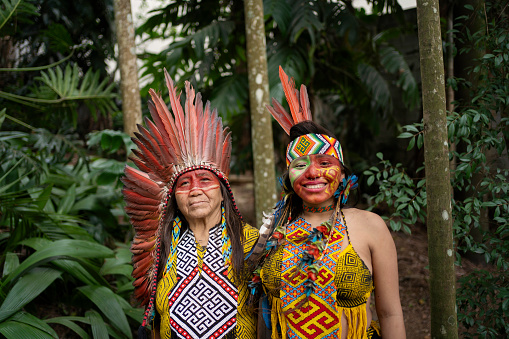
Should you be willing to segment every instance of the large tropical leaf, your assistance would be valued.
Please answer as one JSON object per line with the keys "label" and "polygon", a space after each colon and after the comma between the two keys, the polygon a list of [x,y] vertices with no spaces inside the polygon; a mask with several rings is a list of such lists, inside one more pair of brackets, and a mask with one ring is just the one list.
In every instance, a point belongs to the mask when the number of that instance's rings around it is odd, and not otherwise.
{"label": "large tropical leaf", "polygon": [[111,324],[127,337],[131,337],[131,331],[124,312],[115,294],[111,289],[101,286],[93,286],[84,286],[77,289],[94,303],[109,320]]}
{"label": "large tropical leaf", "polygon": [[390,73],[398,75],[399,77],[397,84],[402,90],[404,101],[408,108],[412,109],[419,103],[420,95],[418,88],[417,83],[406,61],[401,53],[391,46],[382,46],[380,49],[380,60],[383,67]]}
{"label": "large tropical leaf", "polygon": [[89,339],[90,337],[86,331],[75,322],[85,323],[86,324],[90,324],[90,318],[86,317],[64,316],[66,317],[57,317],[45,320],[46,323],[53,324],[58,324],[66,327],[74,331],[81,338],[85,339]]}
{"label": "large tropical leaf", "polygon": [[370,65],[361,62],[358,66],[358,73],[360,79],[371,95],[372,99],[372,104],[373,108],[385,107],[389,107],[391,104],[391,97],[389,88],[388,84],[386,80],[380,73],[377,69]]}
{"label": "large tropical leaf", "polygon": [[7,339],[28,339],[26,338],[35,339],[54,339],[58,338],[57,333],[43,321],[32,315],[24,312],[19,312],[6,321],[0,322],[0,331]]}
{"label": "large tropical leaf", "polygon": [[[19,259],[17,255],[14,253],[10,252],[6,254],[3,268],[3,272],[2,276],[6,276],[16,268],[19,266]],[[1,297],[3,300],[3,296],[0,295],[0,299]]]}
{"label": "large tropical leaf", "polygon": [[108,329],[106,324],[99,313],[95,311],[87,311],[85,315],[88,319],[90,323],[92,330],[93,337],[94,339],[107,338],[109,337],[108,333]]}
{"label": "large tropical leaf", "polygon": [[100,272],[103,275],[110,275],[115,274],[122,275],[126,277],[130,278],[133,268],[131,263],[132,259],[132,253],[126,246],[115,249],[115,258],[106,258]]}
{"label": "large tropical leaf", "polygon": [[82,78],[81,71],[75,63],[72,67],[68,64],[64,72],[60,66],[42,72],[40,76],[34,79],[43,83],[39,86],[33,88],[32,96],[21,96],[6,92],[0,91],[0,97],[13,101],[32,106],[35,105],[41,109],[46,105],[56,105],[68,102],[74,102],[83,101],[90,109],[91,113],[95,115],[96,110],[102,113],[115,112],[117,108],[114,100],[117,96],[113,91],[116,85],[114,82],[110,83],[108,77],[100,81],[100,72],[89,69]]}
{"label": "large tropical leaf", "polygon": [[66,259],[72,258],[78,260],[89,258],[104,258],[113,256],[113,251],[102,245],[89,241],[65,239],[55,241],[49,246],[43,248],[35,252],[19,265],[12,273],[5,277],[2,283],[6,284],[20,277],[21,274],[32,267],[44,264],[50,261],[63,258]]}
{"label": "large tropical leaf", "polygon": [[[93,265],[82,259],[81,262],[74,260],[63,259],[53,260],[51,264],[60,269],[61,271],[73,276],[85,284],[90,285],[98,285],[109,286],[108,282],[103,277],[99,272],[99,269],[97,265]],[[23,245],[25,245],[38,250],[44,249],[46,247],[53,246],[53,241],[42,238],[33,238],[23,241]],[[105,260],[113,260],[109,258]]]}
{"label": "large tropical leaf", "polygon": [[10,289],[4,301],[0,307],[0,322],[1,322],[18,311],[27,304],[42,293],[48,286],[52,284],[55,279],[61,276],[61,272],[50,268],[36,268],[17,280],[16,284]]}

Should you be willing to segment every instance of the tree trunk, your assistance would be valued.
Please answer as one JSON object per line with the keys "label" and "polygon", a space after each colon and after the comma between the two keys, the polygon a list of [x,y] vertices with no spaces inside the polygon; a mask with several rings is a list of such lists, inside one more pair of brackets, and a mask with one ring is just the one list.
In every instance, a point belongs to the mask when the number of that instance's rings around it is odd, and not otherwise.
{"label": "tree trunk", "polygon": [[246,33],[249,88],[253,159],[254,165],[254,180],[256,225],[261,225],[264,211],[269,213],[275,205],[276,199],[274,154],[271,116],[265,106],[269,101],[269,90],[267,69],[266,50],[265,31],[263,13],[263,0],[247,0],[244,2]]}
{"label": "tree trunk", "polygon": [[455,259],[453,243],[451,205],[451,191],[448,149],[447,122],[442,44],[438,0],[417,0],[418,30],[423,103],[424,137],[424,149],[427,196],[427,210],[428,248],[430,275],[431,327],[431,338],[458,338],[456,306],[456,298],[454,259]]}
{"label": "tree trunk", "polygon": [[132,136],[137,129],[136,125],[142,123],[141,102],[139,91],[137,61],[135,39],[130,0],[114,0],[114,7],[119,57],[120,80],[122,97],[122,105],[124,128],[124,132]]}

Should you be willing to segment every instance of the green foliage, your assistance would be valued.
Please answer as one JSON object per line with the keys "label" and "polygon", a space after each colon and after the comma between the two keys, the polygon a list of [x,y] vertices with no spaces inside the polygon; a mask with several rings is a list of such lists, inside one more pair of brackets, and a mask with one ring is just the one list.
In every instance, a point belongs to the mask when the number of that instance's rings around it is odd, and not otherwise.
{"label": "green foliage", "polygon": [[[462,338],[493,338],[506,337],[509,333],[509,282],[507,278],[509,242],[509,160],[508,155],[509,119],[507,115],[509,104],[509,88],[507,81],[509,53],[509,19],[498,2],[486,2],[486,11],[477,13],[472,6],[466,6],[472,14],[488,18],[481,32],[470,32],[465,24],[468,16],[460,17],[455,30],[457,40],[461,40],[464,47],[457,52],[461,54],[477,49],[483,52],[482,57],[471,62],[470,79],[452,78],[449,83],[455,90],[463,89],[468,91],[467,99],[457,102],[457,111],[450,113],[447,120],[449,142],[455,146],[450,153],[450,159],[457,164],[451,171],[451,184],[454,190],[452,205],[454,237],[457,249],[457,263],[461,262],[462,254],[475,254],[482,257],[490,270],[474,272],[460,279],[460,287],[457,292],[458,319],[467,332],[462,334]],[[380,155],[380,166],[374,166],[365,172],[368,184],[377,184],[380,190],[373,198],[375,204],[372,208],[383,202],[389,205],[391,214],[390,221],[391,228],[410,230],[415,221],[425,221],[426,195],[425,178],[408,176],[400,164],[394,166]],[[423,147],[423,127],[422,122],[406,126],[400,137],[409,139],[408,150]]]}
{"label": "green foliage", "polygon": [[64,70],[60,67],[41,72],[39,77],[34,78],[41,83],[33,87],[30,96],[22,96],[6,92],[0,91],[0,97],[9,100],[43,111],[49,111],[60,110],[71,121],[74,128],[77,128],[77,109],[79,104],[83,103],[88,107],[94,118],[97,118],[96,111],[103,114],[114,113],[117,109],[114,100],[117,96],[113,91],[116,88],[114,83],[109,84],[108,79],[99,80],[100,73],[90,69],[84,76],[81,76],[79,68],[75,65],[72,67],[68,64]]}
{"label": "green foliage", "polygon": [[469,332],[463,333],[462,337],[467,338],[501,338],[506,336],[509,332],[509,325],[507,322],[507,316],[509,312],[509,284],[507,275],[501,274],[494,274],[487,271],[481,270],[459,279],[460,287],[457,292],[458,296],[457,301],[460,312],[458,314],[458,321],[462,323]]}
{"label": "green foliage", "polygon": [[0,4],[0,34],[4,35],[8,35],[12,33],[16,24],[25,23],[31,23],[30,16],[39,15],[35,6],[27,1],[19,0],[3,0]]}
{"label": "green foliage", "polygon": [[[326,106],[333,108],[332,114],[326,119],[336,120],[337,134],[342,134],[346,149],[362,158],[368,158],[373,154],[369,143],[379,131],[380,122],[394,122],[392,105],[394,92],[401,92],[405,107],[412,109],[419,101],[419,94],[416,82],[402,54],[391,45],[390,41],[407,30],[404,26],[400,29],[390,29],[390,33],[376,31],[380,13],[395,12],[394,18],[401,20],[401,8],[395,0],[371,1],[375,8],[375,14],[369,15],[343,2],[309,1],[284,1],[264,0],[264,9],[270,95],[281,102],[283,93],[278,74],[279,65],[300,84],[305,84],[308,88],[312,102],[325,102]],[[234,144],[233,155],[241,155],[237,161],[233,158],[233,171],[238,171],[240,165],[249,168],[250,162],[245,151],[250,149],[243,136],[250,134],[247,114],[249,109],[248,96],[244,9],[243,2],[201,1],[175,1],[151,12],[151,16],[136,31],[145,39],[165,39],[170,42],[167,48],[157,54],[144,54],[143,76],[148,84],[142,91],[142,98],[147,97],[148,87],[165,91],[161,72],[164,66],[179,84],[188,79],[209,100],[232,128]],[[315,120],[324,119],[317,110]]]}
{"label": "green foliage", "polygon": [[[0,282],[0,333],[8,337],[59,337],[48,324],[60,324],[84,338],[104,334],[118,338],[132,338],[130,321],[139,322],[143,315],[128,303],[132,290],[130,255],[127,242],[129,227],[125,228],[118,224],[117,217],[123,216],[122,197],[117,187],[124,164],[114,160],[98,158],[92,161],[85,155],[78,156],[72,143],[52,142],[51,133],[23,124],[35,132],[31,133],[13,132],[0,132],[0,156],[3,160],[0,166],[0,220],[3,273]],[[36,300],[46,300],[48,308],[60,309],[60,303],[77,309],[79,317],[70,317],[65,313],[57,317],[45,319],[38,308]],[[100,179],[106,173],[115,176],[115,180]],[[13,119],[3,109],[0,119]],[[89,330],[83,330],[83,326],[88,326]]]}
{"label": "green foliage", "polygon": [[[100,4],[51,0],[3,0],[0,6],[1,37],[14,47],[23,46],[18,59],[6,61],[21,68],[1,68],[0,89],[0,223],[0,266],[3,270],[0,280],[0,336],[10,338],[47,338],[70,337],[93,338],[131,338],[142,317],[142,311],[128,304],[133,291],[129,247],[131,227],[121,222],[125,216],[119,178],[123,173],[125,158],[133,144],[126,134],[110,130],[89,135],[87,151],[86,132],[78,136],[84,122],[83,115],[89,113],[94,120],[110,117],[116,112],[116,87],[100,69],[106,60],[92,60],[108,37],[108,32],[90,29],[98,24],[108,26],[108,21],[92,13],[111,4],[109,0]],[[78,16],[66,17],[76,9],[84,11]],[[89,19],[93,21],[84,31],[80,25]],[[20,22],[25,22],[23,33],[18,30]],[[44,22],[33,16],[44,13]],[[48,59],[52,64],[42,64]]]}
{"label": "green foliage", "polygon": [[[389,225],[393,231],[398,231],[402,230],[407,233],[411,233],[411,225],[415,225],[418,221],[423,223],[426,219],[426,200],[425,179],[423,178],[416,180],[410,177],[405,171],[402,164],[398,163],[394,167],[389,160],[384,160],[382,154],[378,152],[377,156],[380,160],[381,168],[373,166],[363,173],[367,178],[367,184],[371,185],[376,181],[379,187],[379,191],[373,198],[373,205],[368,209],[372,210],[381,203],[384,202],[390,207],[390,217],[382,215],[383,219],[389,222]],[[418,172],[423,169],[421,167]]]}

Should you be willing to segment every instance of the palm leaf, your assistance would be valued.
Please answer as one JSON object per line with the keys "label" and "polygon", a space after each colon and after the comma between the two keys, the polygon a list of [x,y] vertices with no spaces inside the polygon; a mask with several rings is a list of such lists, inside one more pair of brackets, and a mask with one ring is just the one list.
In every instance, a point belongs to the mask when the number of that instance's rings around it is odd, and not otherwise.
{"label": "palm leaf", "polygon": [[92,301],[111,322],[111,323],[127,337],[131,336],[131,332],[124,312],[118,301],[117,297],[111,289],[101,286],[93,286],[89,285],[78,288],[86,297]]}
{"label": "palm leaf", "polygon": [[372,99],[372,104],[373,108],[390,107],[391,98],[390,93],[389,87],[386,81],[380,73],[372,66],[364,63],[359,63],[357,70],[361,81],[371,95]]}
{"label": "palm leaf", "polygon": [[89,339],[90,337],[86,331],[74,322],[79,321],[87,324],[91,324],[89,318],[83,317],[56,317],[49,319],[45,320],[46,323],[54,324],[58,324],[66,327],[72,330],[77,334],[81,337],[79,338]]}
{"label": "palm leaf", "polygon": [[22,273],[31,268],[53,260],[64,258],[70,258],[78,260],[89,258],[103,258],[113,256],[113,251],[102,245],[89,241],[65,239],[55,241],[49,246],[43,248],[35,252],[19,265],[12,273],[5,277],[3,283],[6,284],[20,277]]}
{"label": "palm leaf", "polygon": [[24,339],[28,338],[33,339],[43,339],[52,338],[50,339],[58,338],[57,333],[43,321],[32,315],[24,312],[19,312],[6,321],[0,323],[0,331],[6,338],[13,339]]}
{"label": "palm leaf", "polygon": [[[109,286],[108,282],[99,274],[99,270],[97,266],[89,264],[84,259],[81,263],[74,260],[60,259],[52,262],[52,264],[59,268],[60,270],[69,274],[88,285],[100,285]],[[41,238],[31,238],[23,241],[23,245],[28,246],[37,250],[40,250],[46,247],[52,246],[53,242],[47,239]],[[110,258],[105,260],[111,260]],[[132,265],[131,270],[132,272]]]}
{"label": "palm leaf", "polygon": [[0,127],[1,129],[4,119],[5,121],[6,113],[6,108],[2,108],[4,109],[0,110]]}
{"label": "palm leaf", "polygon": [[92,311],[87,311],[85,314],[86,316],[89,320],[92,330],[92,334],[93,338],[101,339],[102,338],[108,338],[108,329],[106,324],[99,313],[95,311],[91,310]]}
{"label": "palm leaf", "polygon": [[36,268],[22,277],[21,277],[13,287],[9,291],[4,301],[0,307],[0,322],[17,312],[23,307],[30,302],[45,290],[48,286],[52,284],[55,279],[61,276],[61,272],[50,268]]}
{"label": "palm leaf", "polygon": [[264,1],[264,15],[271,15],[276,23],[281,32],[282,35],[285,36],[288,28],[292,20],[292,14],[291,16],[292,9],[290,5],[286,1],[276,0],[272,0],[268,1]]}
{"label": "palm leaf", "polygon": [[7,275],[19,266],[19,259],[17,254],[10,252],[9,251],[6,255],[3,269],[3,273],[2,276],[6,276]]}
{"label": "palm leaf", "polygon": [[132,254],[128,248],[117,248],[115,251],[115,258],[109,258],[105,259],[104,263],[100,271],[102,275],[106,275],[117,274],[130,278],[133,268],[131,262],[132,258]]}
{"label": "palm leaf", "polygon": [[0,29],[6,24],[13,15],[18,7],[22,1],[23,0],[2,0],[2,2],[0,8]]}
{"label": "palm leaf", "polygon": [[315,6],[312,2],[305,1],[301,1],[301,2],[292,7],[292,21],[290,29],[291,29],[291,40],[294,44],[298,40],[300,36],[304,31],[308,31],[311,42],[312,49],[315,45],[315,38],[318,34],[323,28],[323,24],[318,18],[318,12]]}
{"label": "palm leaf", "polygon": [[80,70],[76,64],[72,67],[68,64],[64,72],[60,66],[41,72],[40,76],[35,78],[35,80],[41,81],[42,85],[33,88],[33,97],[20,96],[0,91],[0,97],[27,105],[40,104],[61,104],[65,102],[82,101],[91,109],[93,115],[96,109],[103,113],[115,111],[117,109],[114,101],[117,95],[113,91],[116,85],[114,82],[108,85],[110,79],[106,78],[100,81],[100,71],[95,72],[91,69],[81,78]]}
{"label": "palm leaf", "polygon": [[380,61],[383,67],[389,72],[395,74],[399,74],[399,78],[397,84],[402,90],[402,96],[407,107],[411,109],[415,107],[419,102],[420,97],[418,89],[417,83],[406,61],[401,53],[391,46],[384,46],[380,48]]}

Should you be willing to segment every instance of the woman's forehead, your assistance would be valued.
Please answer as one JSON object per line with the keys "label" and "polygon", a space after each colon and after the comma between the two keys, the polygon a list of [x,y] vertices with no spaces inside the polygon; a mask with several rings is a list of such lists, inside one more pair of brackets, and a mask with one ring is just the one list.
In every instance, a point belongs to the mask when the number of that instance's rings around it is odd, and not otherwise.
{"label": "woman's forehead", "polygon": [[334,163],[335,164],[339,164],[339,160],[335,157],[330,155],[324,154],[311,154],[313,155],[308,155],[300,157],[297,158],[292,161],[292,163],[299,161],[310,161],[308,160],[315,161],[321,161],[326,160]]}
{"label": "woman's forehead", "polygon": [[203,178],[203,177],[212,179],[219,180],[216,175],[211,172],[211,171],[203,169],[197,169],[185,173],[180,176],[177,181],[180,181],[184,179],[195,178]]}

